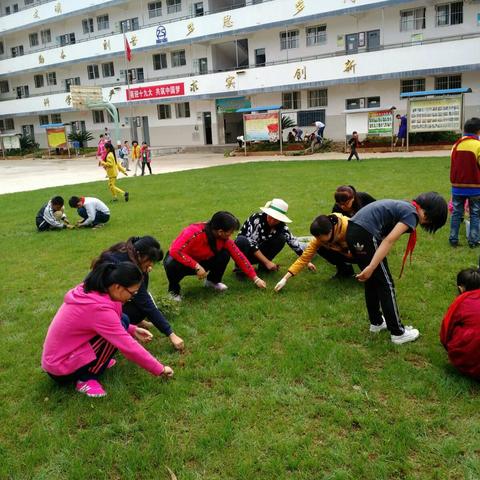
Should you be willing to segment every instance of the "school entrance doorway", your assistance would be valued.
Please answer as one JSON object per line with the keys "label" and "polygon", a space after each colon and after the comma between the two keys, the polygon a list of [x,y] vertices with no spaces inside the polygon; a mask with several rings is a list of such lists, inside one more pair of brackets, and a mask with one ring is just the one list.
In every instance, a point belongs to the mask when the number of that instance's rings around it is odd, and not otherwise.
{"label": "school entrance doorway", "polygon": [[242,113],[237,113],[237,110],[243,108],[251,108],[251,100],[247,97],[232,97],[228,98],[216,99],[216,106],[219,132],[218,133],[219,143],[231,144],[237,142],[237,137],[243,135],[244,130]]}

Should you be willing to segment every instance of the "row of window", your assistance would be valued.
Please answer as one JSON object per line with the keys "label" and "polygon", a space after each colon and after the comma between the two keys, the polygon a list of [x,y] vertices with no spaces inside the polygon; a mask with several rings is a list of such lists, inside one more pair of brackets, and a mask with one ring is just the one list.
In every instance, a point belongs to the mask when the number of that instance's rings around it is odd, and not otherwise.
{"label": "row of window", "polygon": [[[443,76],[435,77],[434,82],[434,86],[435,90],[451,89],[458,88],[462,88],[462,79],[461,75],[449,75],[447,76]],[[416,78],[414,79],[409,79],[401,80],[400,93],[408,93],[422,91],[426,90],[426,78]]]}
{"label": "row of window", "polygon": [[[453,2],[435,6],[435,26],[439,27],[451,25],[463,24],[463,2]],[[426,7],[421,7],[417,8],[400,11],[400,31],[408,31],[424,29],[426,28]]]}
{"label": "row of window", "polygon": [[55,115],[55,113],[50,115],[50,122],[49,121],[49,116],[47,115],[39,115],[39,125],[42,126],[51,123],[62,123],[61,114],[57,113]]}

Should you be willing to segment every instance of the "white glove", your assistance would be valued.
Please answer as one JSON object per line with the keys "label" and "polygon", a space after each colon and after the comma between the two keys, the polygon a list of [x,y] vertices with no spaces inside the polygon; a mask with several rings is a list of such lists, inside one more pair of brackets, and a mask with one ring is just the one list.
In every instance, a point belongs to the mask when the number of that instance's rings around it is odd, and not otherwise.
{"label": "white glove", "polygon": [[286,284],[287,283],[287,279],[286,278],[282,278],[276,285],[274,289],[276,291],[274,292],[279,292]]}

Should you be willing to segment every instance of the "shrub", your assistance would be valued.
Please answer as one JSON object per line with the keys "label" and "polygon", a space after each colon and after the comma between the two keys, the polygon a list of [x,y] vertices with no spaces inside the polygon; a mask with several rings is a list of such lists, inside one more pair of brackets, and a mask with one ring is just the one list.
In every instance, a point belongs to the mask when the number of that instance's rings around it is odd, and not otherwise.
{"label": "shrub", "polygon": [[79,142],[80,149],[87,146],[87,142],[93,140],[93,137],[94,138],[92,133],[88,131],[78,131],[76,132],[72,132],[68,134],[68,139],[70,142],[77,141]]}

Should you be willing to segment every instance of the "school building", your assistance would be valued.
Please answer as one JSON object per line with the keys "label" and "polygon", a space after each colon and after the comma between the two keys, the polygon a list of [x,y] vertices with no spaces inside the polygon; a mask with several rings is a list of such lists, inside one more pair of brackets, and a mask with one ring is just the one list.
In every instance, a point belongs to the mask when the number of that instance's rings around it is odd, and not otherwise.
{"label": "school building", "polygon": [[103,98],[118,109],[122,140],[147,140],[152,146],[224,144],[233,143],[243,132],[243,119],[237,108],[278,105],[306,131],[311,131],[313,120],[322,120],[327,125],[324,136],[338,140],[345,138],[347,112],[396,107],[399,113],[406,113],[407,102],[400,93],[466,87],[473,90],[465,95],[464,117],[480,116],[480,0],[446,2],[441,0],[406,1],[402,0],[122,0],[0,0],[0,132],[33,135],[43,148],[47,144],[43,124],[67,123],[67,130],[87,129],[97,137],[107,125],[112,131],[112,118],[105,109],[75,110],[72,106],[71,86],[97,86],[102,88]]}

